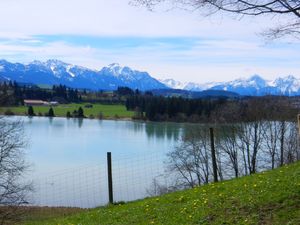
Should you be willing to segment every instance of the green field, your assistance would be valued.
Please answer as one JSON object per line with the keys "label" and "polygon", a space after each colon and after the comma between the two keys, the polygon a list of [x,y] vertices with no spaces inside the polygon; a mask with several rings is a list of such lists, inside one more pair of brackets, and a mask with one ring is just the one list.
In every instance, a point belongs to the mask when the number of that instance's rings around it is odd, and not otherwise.
{"label": "green field", "polygon": [[[78,110],[79,107],[82,107],[84,111],[84,115],[88,118],[91,114],[95,117],[96,117],[101,113],[103,114],[104,118],[130,118],[134,115],[132,111],[127,111],[125,106],[123,105],[111,105],[97,104],[93,104],[93,108],[84,108],[87,103],[83,103],[81,104],[63,104],[56,106],[53,107],[54,112],[55,116],[64,117],[65,117],[68,110],[71,114],[74,110]],[[3,114],[8,110],[12,111],[14,114],[19,115],[26,115],[28,107],[24,106],[19,106],[17,107],[0,107],[0,114]],[[34,111],[37,116],[40,112],[43,115],[49,111],[49,106],[33,106]]]}
{"label": "green field", "polygon": [[121,205],[115,205],[97,208],[81,212],[77,212],[72,215],[64,216],[53,214],[51,219],[44,219],[31,217],[27,224],[34,225],[36,224],[45,225],[55,224],[66,225],[74,224],[91,225],[101,224],[106,225],[110,224],[129,225],[163,224],[168,225],[231,224],[261,224],[280,225],[284,224],[295,225],[300,224],[300,161],[298,163],[282,167],[278,169],[224,182],[214,183],[189,190],[163,195],[164,196],[150,198]]}

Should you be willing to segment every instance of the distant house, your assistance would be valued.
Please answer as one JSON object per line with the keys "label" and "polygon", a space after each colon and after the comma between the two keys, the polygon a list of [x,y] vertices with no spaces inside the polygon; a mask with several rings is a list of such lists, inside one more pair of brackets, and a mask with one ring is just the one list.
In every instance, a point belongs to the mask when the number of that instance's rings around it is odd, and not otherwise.
{"label": "distant house", "polygon": [[24,101],[24,105],[27,106],[34,106],[34,105],[36,106],[47,105],[47,102],[40,100],[31,100],[25,99]]}
{"label": "distant house", "polygon": [[59,103],[57,101],[53,101],[49,102],[40,100],[33,100],[25,99],[24,101],[24,105],[27,106],[57,106]]}
{"label": "distant house", "polygon": [[48,103],[52,106],[57,106],[59,103],[56,101],[52,101]]}

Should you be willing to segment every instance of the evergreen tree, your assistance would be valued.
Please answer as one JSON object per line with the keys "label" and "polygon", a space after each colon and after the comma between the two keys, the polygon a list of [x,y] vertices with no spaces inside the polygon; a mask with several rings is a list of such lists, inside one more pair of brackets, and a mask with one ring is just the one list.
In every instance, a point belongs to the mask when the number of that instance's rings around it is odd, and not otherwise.
{"label": "evergreen tree", "polygon": [[78,112],[78,117],[83,118],[84,117],[84,113],[82,107],[79,107]]}
{"label": "evergreen tree", "polygon": [[51,106],[48,112],[48,116],[51,117],[55,117],[55,115],[52,107]]}
{"label": "evergreen tree", "polygon": [[28,108],[28,115],[31,116],[35,116],[34,110],[32,106],[30,105]]}
{"label": "evergreen tree", "polygon": [[72,117],[70,111],[67,111],[66,116],[68,118]]}
{"label": "evergreen tree", "polygon": [[77,110],[74,110],[72,113],[73,118],[74,117],[78,117],[78,113]]}

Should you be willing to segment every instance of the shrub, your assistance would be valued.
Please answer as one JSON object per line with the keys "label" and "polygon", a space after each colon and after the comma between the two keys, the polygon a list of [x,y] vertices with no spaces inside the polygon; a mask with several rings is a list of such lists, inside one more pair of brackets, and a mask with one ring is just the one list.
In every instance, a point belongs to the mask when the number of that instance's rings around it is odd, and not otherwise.
{"label": "shrub", "polygon": [[4,115],[16,115],[9,109],[7,109],[4,113]]}

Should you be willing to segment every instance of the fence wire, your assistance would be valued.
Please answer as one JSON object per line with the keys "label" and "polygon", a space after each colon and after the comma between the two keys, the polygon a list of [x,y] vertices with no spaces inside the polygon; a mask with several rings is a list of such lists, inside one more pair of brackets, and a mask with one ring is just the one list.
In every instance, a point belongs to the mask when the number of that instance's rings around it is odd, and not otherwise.
{"label": "fence wire", "polygon": [[[101,158],[98,165],[88,165],[80,166],[76,168],[57,171],[50,173],[37,175],[37,178],[33,178],[34,190],[30,198],[31,205],[36,206],[63,207],[68,207],[91,208],[105,205],[109,202],[108,193],[108,185],[107,164],[106,155]],[[112,166],[113,186],[114,202],[129,201],[140,199],[151,195],[149,191],[154,180],[164,173],[164,154],[160,152],[148,152],[148,153],[128,155],[116,155],[112,154]]]}

